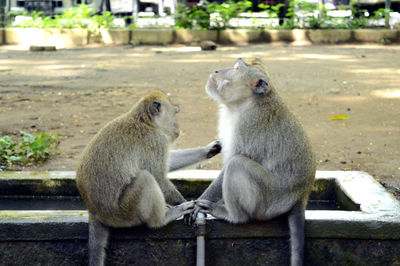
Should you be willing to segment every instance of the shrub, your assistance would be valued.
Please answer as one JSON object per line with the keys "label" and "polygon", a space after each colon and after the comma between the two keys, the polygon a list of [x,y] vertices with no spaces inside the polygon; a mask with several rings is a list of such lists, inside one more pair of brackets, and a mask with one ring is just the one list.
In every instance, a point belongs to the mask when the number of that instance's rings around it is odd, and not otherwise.
{"label": "shrub", "polygon": [[18,142],[8,136],[4,136],[0,138],[0,171],[5,170],[13,170],[15,165],[30,165],[36,163],[43,163],[49,158],[50,154],[50,150],[54,149],[58,144],[57,138],[60,136],[58,134],[40,133],[36,133],[33,135],[23,131],[20,131],[21,137],[22,139]]}

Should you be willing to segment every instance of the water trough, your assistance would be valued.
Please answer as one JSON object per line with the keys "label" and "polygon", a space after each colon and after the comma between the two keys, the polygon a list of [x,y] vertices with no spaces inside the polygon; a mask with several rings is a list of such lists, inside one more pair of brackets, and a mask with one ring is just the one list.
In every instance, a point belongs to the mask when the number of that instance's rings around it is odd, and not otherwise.
{"label": "water trough", "polygon": [[[400,203],[367,173],[352,171],[317,171],[317,177],[306,213],[306,265],[365,265],[400,265]],[[75,172],[0,172],[0,257],[3,265],[87,265],[87,239],[88,235],[87,214],[75,185]],[[206,223],[206,265],[287,265],[289,261],[289,247],[287,221],[283,216],[268,222],[256,222],[240,225],[233,225],[208,217]],[[180,219],[165,227],[155,230],[144,227],[113,229],[108,254],[107,265],[196,265],[196,229],[184,224]],[[219,171],[201,170],[185,170],[171,173],[168,175],[186,198],[197,198],[217,175]]]}

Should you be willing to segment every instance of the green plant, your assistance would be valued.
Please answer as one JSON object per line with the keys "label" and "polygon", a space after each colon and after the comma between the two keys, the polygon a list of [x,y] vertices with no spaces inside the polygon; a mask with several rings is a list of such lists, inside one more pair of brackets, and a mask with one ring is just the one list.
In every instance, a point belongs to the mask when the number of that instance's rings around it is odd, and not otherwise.
{"label": "green plant", "polygon": [[0,138],[0,171],[5,170],[13,170],[15,165],[24,165],[36,163],[42,163],[47,160],[50,155],[50,150],[54,149],[58,144],[57,138],[60,136],[58,134],[40,133],[36,133],[33,135],[23,131],[20,131],[21,137],[22,139],[18,142],[8,136],[4,136]]}
{"label": "green plant", "polygon": [[[203,5],[199,5],[188,7],[182,4],[178,4],[177,12],[175,15],[175,27],[179,29],[185,28],[188,29],[200,29],[204,30],[209,29],[223,29],[228,27],[228,24],[231,18],[236,17],[241,13],[247,10],[252,5],[251,1],[244,1],[234,2],[233,0],[229,0],[229,1],[219,4],[215,2],[209,3],[207,2]],[[217,14],[217,17],[215,21],[211,22],[211,14]]]}
{"label": "green plant", "polygon": [[269,18],[279,18],[280,10],[283,6],[284,8],[284,4],[282,4],[270,5],[261,3],[257,5],[262,10],[264,10],[261,12],[265,12],[267,13]]}
{"label": "green plant", "polygon": [[7,169],[9,169],[13,164],[21,159],[15,152],[15,148],[16,144],[14,140],[8,136],[3,136],[5,137],[0,138],[0,171]]}
{"label": "green plant", "polygon": [[[96,33],[99,29],[104,28],[114,28],[114,17],[111,12],[103,12],[99,15],[96,15],[96,10],[84,4],[82,4],[70,9],[59,15],[53,16],[55,17],[43,16],[43,12],[36,12],[34,11],[30,13],[26,12],[21,13],[23,16],[30,17],[30,19],[24,20],[15,25],[19,27],[50,28],[85,28],[92,32]],[[17,15],[15,12],[13,15]]]}
{"label": "green plant", "polygon": [[208,9],[207,10],[207,5],[197,6],[193,6],[190,8],[182,4],[178,4],[178,9],[175,15],[175,28],[182,29],[200,29],[205,30],[210,28],[210,13]]}
{"label": "green plant", "polygon": [[387,14],[388,16],[390,12],[394,12],[393,11],[392,9],[381,8],[375,11],[374,12],[373,19],[382,19],[386,18]]}
{"label": "green plant", "polygon": [[214,27],[219,29],[223,29],[228,27],[229,20],[237,16],[241,13],[247,10],[252,7],[252,2],[250,1],[242,1],[234,2],[233,0],[229,0],[220,4],[214,2],[207,4],[207,8],[210,14],[215,13],[219,14],[217,21],[216,19],[216,24]]}
{"label": "green plant", "polygon": [[285,16],[286,16],[286,19],[285,19],[283,24],[282,24],[281,28],[286,29],[293,29],[298,27],[298,22],[296,18],[297,18],[295,10],[295,8],[299,1],[297,0],[291,0]]}
{"label": "green plant", "polygon": [[374,14],[373,18],[376,19],[385,19],[385,28],[390,28],[389,22],[390,16],[390,12],[393,12],[393,10],[388,8],[381,8],[375,11],[374,10]]}
{"label": "green plant", "polygon": [[331,17],[327,15],[327,11],[328,11],[323,4],[318,4],[310,3],[305,1],[300,1],[298,4],[299,10],[308,15],[304,17],[304,27],[314,29],[332,28],[333,27]]}

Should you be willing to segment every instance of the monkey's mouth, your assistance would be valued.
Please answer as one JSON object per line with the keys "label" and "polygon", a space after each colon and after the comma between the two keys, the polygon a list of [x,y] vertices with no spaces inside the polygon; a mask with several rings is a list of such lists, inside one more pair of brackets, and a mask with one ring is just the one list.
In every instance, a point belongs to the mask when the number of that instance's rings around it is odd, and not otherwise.
{"label": "monkey's mouth", "polygon": [[174,133],[174,137],[175,139],[179,137],[181,134],[181,128],[180,130],[179,126],[175,125]]}
{"label": "monkey's mouth", "polygon": [[181,131],[179,128],[178,130],[174,132],[174,135],[175,139],[179,137],[181,133]]}
{"label": "monkey's mouth", "polygon": [[215,78],[211,73],[208,83],[209,81],[209,85],[210,85],[215,88],[219,87],[218,86]]}

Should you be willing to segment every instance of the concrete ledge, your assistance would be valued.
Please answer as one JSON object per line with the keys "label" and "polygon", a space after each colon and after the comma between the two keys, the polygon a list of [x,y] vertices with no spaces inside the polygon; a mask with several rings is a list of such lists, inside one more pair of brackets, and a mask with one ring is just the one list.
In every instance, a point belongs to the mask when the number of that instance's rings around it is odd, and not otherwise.
{"label": "concrete ledge", "polygon": [[45,42],[58,48],[66,48],[79,47],[84,46],[88,44],[88,31],[84,29],[47,29],[45,30],[46,38]]}
{"label": "concrete ledge", "polygon": [[[38,241],[51,240],[76,239],[87,240],[88,233],[87,226],[88,215],[86,211],[0,211],[0,241],[11,241],[34,240]],[[369,240],[400,240],[400,222],[399,217],[383,217],[379,219],[372,215],[363,215],[357,212],[351,213],[344,211],[334,211],[336,217],[332,217],[331,211],[306,211],[306,238],[362,239]],[[207,238],[214,239],[237,238],[285,238],[289,236],[286,218],[282,217],[265,222],[254,222],[236,225],[209,217],[207,221]],[[190,226],[184,224],[182,220],[178,220],[160,229],[150,229],[144,226],[128,228],[113,228],[113,239],[188,239],[195,238],[195,230]]]}
{"label": "concrete ledge", "polygon": [[163,45],[175,43],[194,43],[209,40],[223,44],[233,44],[237,45],[253,43],[288,42],[307,44],[329,44],[350,43],[354,42],[363,43],[385,43],[388,41],[395,43],[400,42],[400,30],[370,29],[346,30],[305,30],[301,29],[287,30],[263,30],[241,29],[231,29],[216,31],[184,30],[162,29],[139,29],[129,30],[123,29],[101,30],[101,34],[93,36],[86,29],[48,29],[26,28],[5,28],[3,44],[23,44],[28,47],[31,45],[55,45],[59,48],[67,48],[71,47],[84,46],[90,43],[103,43],[109,45],[124,45],[131,42],[137,45],[141,44],[154,45]]}
{"label": "concrete ledge", "polygon": [[100,31],[101,37],[101,39],[104,44],[119,45],[125,45],[130,43],[131,37],[131,30],[121,29],[103,29]]}
{"label": "concrete ledge", "polygon": [[174,31],[175,35],[175,39],[174,40],[175,43],[192,43],[199,42],[205,40],[217,42],[218,40],[218,31],[214,30],[205,31],[197,30],[192,30],[180,29]]}
{"label": "concrete ledge", "polygon": [[55,46],[58,48],[70,48],[75,47],[84,46],[88,44],[88,31],[84,29],[49,29],[27,28],[5,28],[5,44],[24,45],[28,46],[35,45],[50,45]]}
{"label": "concrete ledge", "polygon": [[310,43],[321,44],[336,44],[350,42],[352,41],[352,32],[348,30],[307,30],[306,33],[307,39],[312,42]]}
{"label": "concrete ledge", "polygon": [[382,29],[378,30],[370,29],[360,29],[354,31],[354,40],[357,42],[370,42],[379,43],[385,41],[383,40],[388,40],[394,42],[399,42],[400,40],[400,31],[396,30],[388,30]]}
{"label": "concrete ledge", "polygon": [[5,29],[1,28],[0,29],[0,45],[4,44],[5,38]]}
{"label": "concrete ledge", "polygon": [[[391,265],[400,259],[400,204],[371,177],[367,173],[352,171],[317,171],[317,182],[313,192],[317,195],[329,198],[334,188],[339,189],[348,200],[360,206],[360,211],[306,211],[306,238],[305,259],[306,265],[365,265]],[[0,212],[0,255],[3,264],[23,265],[42,264],[78,265],[87,264],[88,218],[86,211],[18,211],[5,210]],[[245,265],[254,264],[289,265],[289,247],[287,222],[286,217],[282,216],[267,222],[254,222],[246,224],[235,225],[211,218],[207,218],[206,233],[206,265]],[[112,229],[110,244],[107,254],[107,265],[195,265],[196,251],[196,228],[184,224],[180,219],[160,229],[150,229],[144,226],[126,228]],[[2,172],[0,176],[0,195],[34,191],[40,194],[59,192],[75,194],[74,183],[75,172]],[[185,170],[170,173],[168,177],[176,183],[182,182],[187,188],[199,182],[206,186],[218,175],[219,171],[195,170]],[[329,195],[323,195],[326,190]]]}
{"label": "concrete ledge", "polygon": [[159,44],[164,45],[173,43],[174,39],[174,31],[171,29],[162,29],[158,30],[154,29],[155,30],[149,29],[133,29],[131,35],[131,41],[135,44]]}
{"label": "concrete ledge", "polygon": [[44,44],[46,39],[45,35],[46,35],[44,30],[36,28],[5,28],[5,39],[4,43],[6,44],[10,44],[15,45],[24,44],[28,46],[33,45],[42,45]]}
{"label": "concrete ledge", "polygon": [[269,42],[267,41],[269,40],[264,37],[263,31],[259,30],[250,30],[242,29],[232,30],[229,29],[225,30],[221,30],[219,33],[219,37],[218,42],[224,44],[235,44],[240,45],[265,41]]}

